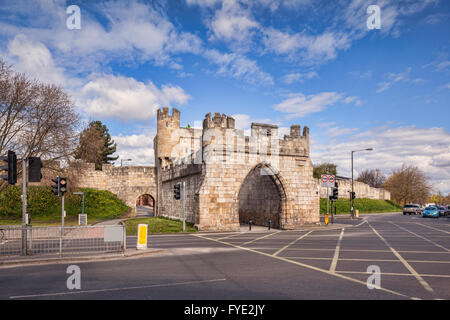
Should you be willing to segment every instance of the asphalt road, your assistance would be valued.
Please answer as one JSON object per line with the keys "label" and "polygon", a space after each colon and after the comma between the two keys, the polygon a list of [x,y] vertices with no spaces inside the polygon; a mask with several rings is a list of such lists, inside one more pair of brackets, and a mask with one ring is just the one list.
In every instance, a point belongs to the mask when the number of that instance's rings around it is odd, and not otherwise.
{"label": "asphalt road", "polygon": [[[77,263],[81,270],[81,290],[69,290],[66,286],[68,264],[31,266],[0,269],[0,299],[211,299],[413,299],[450,299],[450,218],[425,219],[420,216],[406,216],[399,213],[369,216],[365,221],[352,221],[347,218],[339,218],[335,221],[348,226],[308,231],[284,231],[280,230],[217,234],[211,233],[149,236],[149,247],[165,249],[163,253],[143,258],[110,261]],[[367,284],[369,266],[377,266],[380,271],[380,289],[368,289]],[[136,238],[128,237],[128,245],[133,246]]]}

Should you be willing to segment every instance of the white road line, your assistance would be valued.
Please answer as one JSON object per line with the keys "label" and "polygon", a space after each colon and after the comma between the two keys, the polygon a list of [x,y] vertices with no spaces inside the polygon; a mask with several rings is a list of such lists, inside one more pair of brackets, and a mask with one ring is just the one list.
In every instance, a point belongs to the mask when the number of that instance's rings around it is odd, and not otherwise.
{"label": "white road line", "polygon": [[399,228],[412,234],[415,236],[427,241],[440,248],[448,252],[450,252],[450,250],[441,245],[436,243],[433,241],[426,238],[411,231],[396,224],[392,222],[391,223]]}
{"label": "white road line", "polygon": [[[401,263],[401,261],[394,259],[374,259],[354,258],[342,258],[338,259],[341,261],[345,261],[366,262],[394,262]],[[293,259],[302,259],[321,260],[332,260],[333,258],[312,257],[296,256],[288,256],[284,258]],[[450,261],[432,261],[426,260],[428,261],[420,260],[407,260],[408,262],[413,263],[431,263],[446,264],[450,264]]]}
{"label": "white road line", "polygon": [[390,245],[368,222],[369,225],[372,229],[378,236],[390,249],[395,256],[399,259],[412,275],[416,276],[415,277],[419,282],[427,291],[432,292],[433,292],[433,290],[429,284],[420,276],[404,258],[393,248]]}
{"label": "white road line", "polygon": [[334,255],[330,268],[330,272],[335,272],[337,263],[339,258],[339,254],[340,246],[344,233],[344,229],[342,229],[337,243]]}
{"label": "white road line", "polygon": [[[360,284],[366,286],[367,284],[366,282],[362,281],[333,272],[313,266],[287,259],[283,257],[275,256],[275,255],[262,252],[249,248],[240,246],[233,244],[213,239],[208,238],[197,234],[193,234],[193,236],[201,237],[201,238],[212,241],[235,247],[245,251],[247,251],[255,253],[269,257],[296,265],[313,270],[337,277],[343,279]],[[379,291],[380,290],[396,295],[404,297],[414,299],[406,295],[386,288],[380,287]]]}
{"label": "white road line", "polygon": [[440,229],[425,225],[426,224],[418,223],[416,222],[415,224],[421,225],[428,228],[438,231],[448,234],[450,234],[450,232],[446,231]]}
{"label": "white road line", "polygon": [[10,299],[18,299],[25,298],[40,297],[53,296],[68,295],[88,293],[106,292],[126,290],[130,290],[150,288],[159,287],[166,287],[182,285],[198,284],[223,281],[227,280],[224,278],[222,279],[216,279],[206,280],[192,281],[175,283],[171,283],[151,285],[143,286],[127,287],[119,288],[99,289],[79,291],[62,292],[56,293],[35,294],[33,295],[11,296]]}
{"label": "white road line", "polygon": [[[424,274],[420,274],[420,276],[425,277],[433,277],[446,278],[450,278],[450,275]],[[366,274],[367,276],[367,272],[355,271],[346,271],[338,270],[340,271],[336,271],[336,273],[353,274]],[[412,274],[395,273],[391,273],[381,272],[380,275],[384,275],[403,276],[416,276]]]}
{"label": "white road line", "polygon": [[302,235],[285,246],[281,248],[272,255],[276,256],[286,249],[287,248],[294,244],[298,241],[310,234],[310,233],[314,231],[312,230],[308,232],[307,233]]}
{"label": "white road line", "polygon": [[280,230],[281,231],[274,232],[270,234],[260,237],[257,238],[246,242],[241,244],[242,245],[244,245],[252,243],[261,239],[266,238],[279,233],[282,231]]}
{"label": "white road line", "polygon": [[246,234],[246,232],[239,232],[238,234],[234,234],[219,238],[217,239],[220,240],[231,238],[237,236]]}

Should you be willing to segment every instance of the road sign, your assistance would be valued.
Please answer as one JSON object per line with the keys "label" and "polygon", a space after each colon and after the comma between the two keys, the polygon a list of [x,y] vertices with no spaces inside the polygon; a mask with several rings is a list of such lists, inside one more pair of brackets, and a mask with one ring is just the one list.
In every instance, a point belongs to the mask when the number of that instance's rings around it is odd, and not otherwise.
{"label": "road sign", "polygon": [[333,187],[334,185],[335,180],[335,176],[333,175],[322,174],[321,178],[322,186],[323,187]]}

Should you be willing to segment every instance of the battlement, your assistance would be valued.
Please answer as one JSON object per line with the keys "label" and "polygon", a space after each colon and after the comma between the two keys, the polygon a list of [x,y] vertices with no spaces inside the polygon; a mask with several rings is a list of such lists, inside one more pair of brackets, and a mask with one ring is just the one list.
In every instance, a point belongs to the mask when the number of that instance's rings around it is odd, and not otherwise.
{"label": "battlement", "polygon": [[231,129],[235,129],[235,119],[231,117],[224,114],[220,115],[220,113],[216,112],[213,118],[211,118],[211,113],[208,113],[205,117],[205,118],[203,122],[203,129],[216,128]]}
{"label": "battlement", "polygon": [[256,123],[252,123],[251,126],[251,135],[254,136],[265,136],[272,137],[272,139],[278,139],[278,126],[276,125],[266,124]]}
{"label": "battlement", "polygon": [[167,107],[163,107],[162,110],[160,109],[157,110],[157,120],[175,120],[179,122],[180,120],[180,112],[178,109],[174,108],[172,108],[172,115],[169,114],[169,108]]}

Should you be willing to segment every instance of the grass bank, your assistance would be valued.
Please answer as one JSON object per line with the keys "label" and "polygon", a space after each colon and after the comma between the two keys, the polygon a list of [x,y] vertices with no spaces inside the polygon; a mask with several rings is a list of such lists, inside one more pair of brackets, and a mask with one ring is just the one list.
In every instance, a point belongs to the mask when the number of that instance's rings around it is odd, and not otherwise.
{"label": "grass bank", "polygon": [[[137,235],[137,228],[138,224],[148,224],[148,233],[154,234],[163,233],[173,233],[182,232],[182,221],[176,220],[171,219],[163,217],[149,217],[147,218],[140,218],[130,219],[125,221],[126,225],[126,229],[127,235]],[[186,222],[186,232],[195,232],[197,231],[191,223]]]}
{"label": "grass bank", "polygon": [[[61,197],[54,196],[51,192],[51,187],[30,186],[28,190],[27,195],[27,210],[31,215],[31,225],[61,225]],[[88,217],[88,224],[93,224],[101,221],[119,218],[125,215],[130,209],[123,201],[119,199],[111,192],[104,190],[99,190],[88,188],[84,188],[76,191],[85,191],[85,212]],[[21,188],[17,186],[8,186],[5,190],[0,193],[0,224],[7,225],[21,224],[22,214]],[[82,210],[82,196],[70,193],[66,193],[65,198],[65,210],[66,212],[65,225],[78,225],[78,215]]]}
{"label": "grass bank", "polygon": [[[365,198],[360,199],[356,198],[354,201],[354,209],[359,211],[359,213],[368,213],[391,212],[398,212],[402,211],[402,206],[392,201],[386,200],[365,199]],[[350,199],[338,199],[336,209],[336,214],[350,214]],[[320,198],[320,213],[325,215],[326,211],[327,198]]]}

